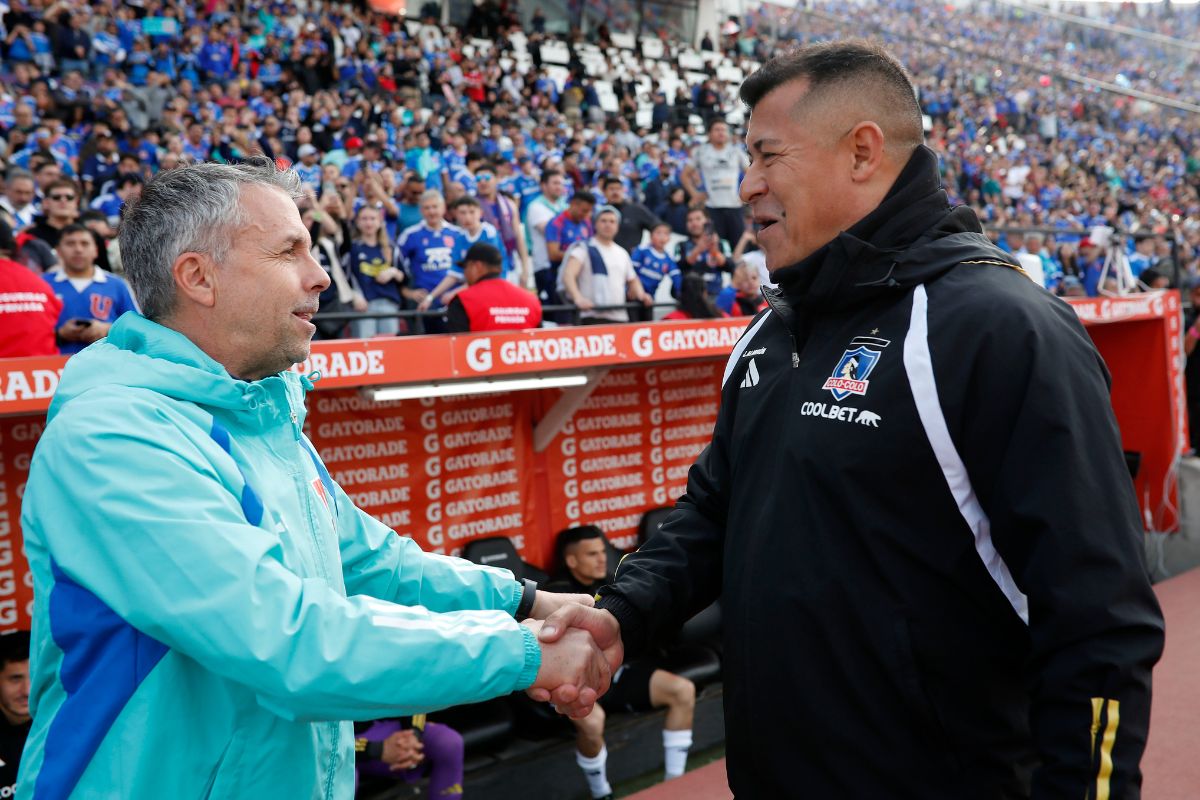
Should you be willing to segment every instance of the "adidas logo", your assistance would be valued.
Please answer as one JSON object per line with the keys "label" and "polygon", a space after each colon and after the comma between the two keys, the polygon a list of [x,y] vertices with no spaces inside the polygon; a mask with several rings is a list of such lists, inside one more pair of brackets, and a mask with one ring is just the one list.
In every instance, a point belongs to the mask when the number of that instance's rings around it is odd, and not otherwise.
{"label": "adidas logo", "polygon": [[748,388],[756,386],[760,383],[760,376],[756,364],[756,360],[752,358],[749,363],[746,375],[740,385],[740,388]]}

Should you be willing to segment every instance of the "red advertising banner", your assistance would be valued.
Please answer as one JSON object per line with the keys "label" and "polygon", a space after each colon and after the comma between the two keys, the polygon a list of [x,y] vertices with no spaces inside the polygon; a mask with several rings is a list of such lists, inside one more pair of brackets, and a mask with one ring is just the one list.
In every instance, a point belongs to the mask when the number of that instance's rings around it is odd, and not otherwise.
{"label": "red advertising banner", "polygon": [[350,389],[312,395],[306,431],[336,481],[356,505],[403,535],[411,535],[426,551],[458,555],[469,540],[494,536],[509,536],[524,556],[532,493],[530,395],[518,393],[374,403]]}
{"label": "red advertising banner", "polygon": [[723,362],[716,360],[694,365],[670,365],[611,371],[554,439],[545,454],[549,487],[551,536],[565,528],[583,524],[598,525],[620,549],[631,549],[636,543],[637,528],[643,513],[650,508],[671,505],[685,491],[688,470],[710,439],[717,411]]}
{"label": "red advertising banner", "polygon": [[41,416],[28,416],[0,420],[0,630],[19,628],[28,629],[31,623],[32,581],[24,553],[20,525],[21,504],[33,451],[45,425],[45,418]]}

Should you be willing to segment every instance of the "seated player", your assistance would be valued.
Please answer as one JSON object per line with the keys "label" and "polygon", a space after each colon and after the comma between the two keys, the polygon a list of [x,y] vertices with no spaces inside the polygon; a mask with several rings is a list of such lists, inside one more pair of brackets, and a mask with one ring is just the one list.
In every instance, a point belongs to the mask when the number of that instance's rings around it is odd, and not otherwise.
{"label": "seated player", "polygon": [[355,723],[356,782],[360,775],[392,778],[410,783],[429,777],[429,798],[457,798],[463,796],[464,745],[461,735],[449,726],[427,721],[424,714],[398,719],[386,719]]}
{"label": "seated player", "polygon": [[[665,767],[664,780],[680,777],[685,771],[688,751],[692,743],[692,725],[695,703],[695,685],[689,680],[658,667],[655,657],[648,656],[621,666],[613,676],[611,687],[588,716],[571,722],[576,726],[577,761],[587,780],[593,798],[610,798],[612,793],[606,770],[607,752],[604,740],[605,712],[622,711],[643,711],[665,707],[667,711],[663,732]],[[607,554],[603,532],[596,526],[581,526],[561,531],[556,542],[557,568],[556,579],[544,587],[549,591],[593,594],[613,577],[607,574]]]}

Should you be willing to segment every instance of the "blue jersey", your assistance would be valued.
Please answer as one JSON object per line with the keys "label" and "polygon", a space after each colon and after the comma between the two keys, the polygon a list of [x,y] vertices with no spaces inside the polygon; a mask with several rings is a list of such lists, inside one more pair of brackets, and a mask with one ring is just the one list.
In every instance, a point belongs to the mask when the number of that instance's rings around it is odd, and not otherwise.
{"label": "blue jersey", "polygon": [[[126,312],[138,310],[129,288],[123,279],[96,266],[90,282],[81,289],[76,287],[65,271],[57,270],[46,273],[43,277],[50,285],[53,292],[64,304],[56,326],[60,327],[72,319],[80,319],[111,323]],[[60,345],[60,354],[70,355],[80,351],[87,345],[77,342],[65,342]]]}
{"label": "blue jersey", "polygon": [[631,256],[635,270],[646,292],[653,297],[664,278],[671,278],[673,291],[678,294],[681,283],[681,273],[675,260],[669,255],[648,245],[635,248]]}
{"label": "blue jersey", "polygon": [[381,298],[391,300],[399,305],[403,303],[398,282],[392,281],[380,284],[376,279],[378,275],[394,265],[384,255],[382,247],[378,245],[371,245],[361,241],[353,241],[350,250],[344,258],[344,267],[355,274],[360,289],[365,299],[369,301]]}
{"label": "blue jersey", "polygon": [[99,196],[89,204],[91,209],[103,212],[108,219],[109,223],[115,226],[115,223],[119,221],[121,209],[125,202],[114,192],[107,192]]}
{"label": "blue jersey", "polygon": [[319,163],[308,166],[301,162],[293,164],[293,168],[303,183],[318,191],[320,190],[322,181],[322,167]]}
{"label": "blue jersey", "polygon": [[529,204],[541,194],[540,183],[537,177],[521,173],[511,178],[511,193],[519,202],[520,212],[523,218]]}
{"label": "blue jersey", "polygon": [[461,243],[465,236],[459,227],[447,224],[434,232],[424,220],[404,230],[399,237],[397,244],[400,257],[412,287],[432,291],[448,272],[455,259],[455,255],[463,249]]}
{"label": "blue jersey", "polygon": [[483,221],[479,232],[473,238],[465,229],[461,229],[461,235],[457,250],[453,255],[453,259],[449,272],[461,280],[465,279],[461,267],[457,265],[465,256],[468,249],[475,243],[482,242],[489,244],[497,248],[502,255],[503,273],[506,277],[512,268],[510,255],[504,246],[498,230],[489,222]]}
{"label": "blue jersey", "polygon": [[[576,223],[565,210],[547,223],[545,230],[545,238],[547,243],[558,242],[562,253],[566,253],[567,249],[576,242],[588,239],[594,234],[591,220],[586,218]],[[557,266],[559,262],[552,262],[552,266]]]}

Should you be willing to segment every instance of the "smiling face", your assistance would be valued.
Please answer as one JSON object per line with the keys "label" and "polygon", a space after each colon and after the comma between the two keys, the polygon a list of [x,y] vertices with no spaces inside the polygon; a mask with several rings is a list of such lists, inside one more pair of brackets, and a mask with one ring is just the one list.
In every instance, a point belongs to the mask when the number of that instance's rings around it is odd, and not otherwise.
{"label": "smiling face", "polygon": [[569,546],[564,556],[565,563],[571,573],[576,580],[586,585],[605,579],[607,567],[607,554],[603,538],[597,538],[585,539]]}
{"label": "smiling face", "polygon": [[758,243],[771,270],[792,265],[812,254],[872,211],[884,197],[900,170],[884,156],[882,131],[875,122],[862,121],[865,115],[853,106],[836,106],[836,98],[806,100],[808,81],[798,78],[769,91],[754,107],[746,135],[751,162],[740,187],[741,200],[748,205],[759,228]]}
{"label": "smiling face", "polygon": [[318,295],[330,284],[330,278],[310,254],[311,241],[294,201],[279,189],[250,184],[241,190],[241,203],[248,222],[232,235],[232,244],[223,263],[216,266],[211,328],[222,331],[238,360],[225,364],[231,375],[246,380],[255,380],[284,370],[308,358],[315,327],[310,320],[318,308]]}

